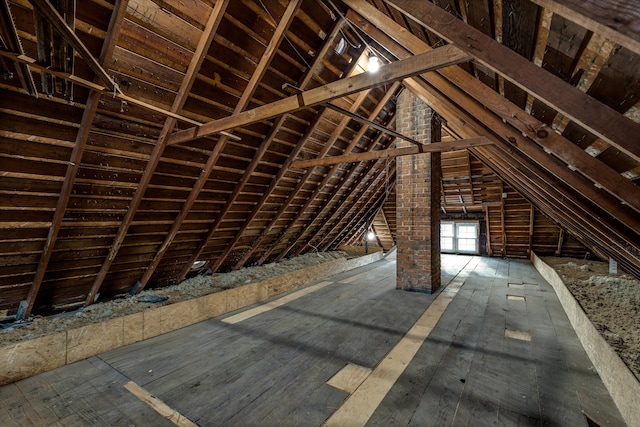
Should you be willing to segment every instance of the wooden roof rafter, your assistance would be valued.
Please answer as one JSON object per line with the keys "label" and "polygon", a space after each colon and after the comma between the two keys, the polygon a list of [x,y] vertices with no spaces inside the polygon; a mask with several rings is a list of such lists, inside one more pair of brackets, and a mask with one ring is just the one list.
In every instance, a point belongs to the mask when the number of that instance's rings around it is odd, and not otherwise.
{"label": "wooden roof rafter", "polygon": [[[342,232],[337,235],[328,243],[321,246],[322,242],[318,245],[324,252],[330,248],[339,247],[342,242],[349,237],[349,232],[365,226],[367,218],[372,218],[375,214],[383,205],[386,199],[386,195],[384,191],[385,185],[395,185],[395,164],[391,169],[390,174],[394,179],[389,181],[381,180],[369,193],[369,197],[366,197],[361,207],[354,203],[354,210],[357,210],[348,222],[346,226],[342,227]],[[331,239],[330,235],[326,235],[328,239]]]}
{"label": "wooden roof rafter", "polygon": [[[604,164],[586,153],[576,145],[554,132],[534,117],[526,113],[490,88],[473,78],[462,70],[450,67],[424,76],[426,80],[434,83],[448,85],[447,81],[450,81],[505,120],[540,145],[546,151],[561,159],[575,169],[580,169],[581,173],[627,205],[640,212],[640,196],[637,191],[637,187]],[[419,53],[429,49],[423,42],[401,30],[386,17],[376,10],[354,1],[354,10],[360,14],[347,13],[347,18],[375,39],[384,40],[384,44],[398,57],[403,58],[411,54],[406,49]],[[618,210],[618,206],[612,206],[613,214]],[[362,13],[366,13],[367,20],[362,19]],[[397,42],[383,38],[394,37]]]}
{"label": "wooden roof rafter", "polygon": [[[86,104],[79,129],[67,168],[60,194],[45,243],[27,299],[21,302],[16,318],[18,320],[24,319],[30,316],[53,252],[70,198],[73,187],[81,162],[87,142],[92,123],[94,119],[102,92],[98,91],[92,91]],[[102,47],[99,61],[104,62],[112,53],[117,43],[120,28],[123,23],[128,0],[118,0],[115,4],[116,12],[112,15],[108,32]]]}
{"label": "wooden roof rafter", "polygon": [[80,55],[92,70],[107,86],[111,90],[118,91],[118,86],[96,58],[94,57],[75,32],[49,1],[45,0],[29,0],[37,11],[52,25],[53,25],[62,36]]}
{"label": "wooden roof rafter", "polygon": [[[9,0],[0,0],[0,31],[1,39],[4,43],[6,49],[11,52],[18,55],[24,55],[24,51],[14,23],[9,5]],[[24,90],[29,94],[37,98],[38,92],[33,76],[26,65],[18,61],[14,61],[18,76]]]}
{"label": "wooden roof rafter", "polygon": [[[549,162],[537,163],[528,157],[532,152],[525,154],[513,149],[514,145],[504,139],[511,133],[516,140],[516,146],[521,146],[525,138],[520,135],[504,130],[500,130],[501,138],[490,136],[496,142],[494,150],[492,145],[473,148],[473,152],[478,154],[482,160],[503,177],[524,173],[525,168],[535,172],[527,175],[524,184],[514,187],[526,194],[522,189],[522,185],[540,185],[547,191],[540,201],[547,208],[543,211],[551,210],[559,212],[572,212],[572,214],[563,214],[562,226],[576,231],[584,239],[591,239],[601,253],[608,253],[632,271],[637,271],[639,266],[634,266],[635,258],[632,254],[640,249],[632,236],[613,222],[597,213],[587,195],[583,198],[580,192],[566,191],[569,186],[576,187],[580,179],[575,177],[563,177],[563,172],[569,170],[560,165]],[[479,109],[470,113],[465,112],[431,89],[426,82],[413,87],[414,92],[421,96],[441,114],[445,117],[453,128],[466,137],[489,133],[487,126],[494,130],[499,130],[501,120],[497,120],[492,123],[478,115]],[[608,230],[604,231],[587,226],[591,218],[598,218],[600,223]],[[638,227],[637,221],[628,219],[625,224]],[[454,116],[461,119],[455,124]],[[575,222],[581,222],[580,226],[575,226]]]}
{"label": "wooden roof rafter", "polygon": [[[299,181],[295,188],[291,191],[285,202],[281,206],[270,222],[263,230],[257,238],[255,242],[261,242],[268,234],[275,225],[291,203],[307,183],[309,179],[312,175],[314,171],[307,171]],[[338,125],[334,128],[332,133],[328,140],[324,142],[323,148],[317,157],[324,157],[329,151],[340,136],[342,132],[347,126],[350,120],[348,117],[343,117]],[[258,247],[258,243],[254,243],[242,256],[239,261],[235,264],[234,269],[240,268],[240,266],[247,262],[251,256]],[[367,89],[359,93],[352,105],[350,109],[356,111],[366,99],[371,89]],[[273,243],[266,252],[273,250],[275,245]],[[305,204],[314,198],[310,197]]]}
{"label": "wooden roof rafter", "polygon": [[[288,230],[294,228],[320,193],[339,170],[340,165],[333,165],[322,181],[316,188],[305,204],[301,207],[296,216],[290,221],[288,226],[282,233],[281,238],[259,259],[258,264],[262,264],[269,256],[286,236]],[[322,202],[313,220],[309,221],[305,226],[311,226],[318,218],[333,200],[338,196],[340,192],[348,183],[348,179],[344,179],[337,185],[334,188],[331,195]],[[380,113],[384,108],[386,104],[399,88],[401,84],[395,83],[385,94],[374,110],[372,111],[368,120],[373,121]],[[286,248],[275,258],[275,262],[278,262],[292,250],[305,233],[305,227],[301,232],[287,243]],[[345,150],[348,154],[352,150],[364,136],[368,129],[365,124],[358,132],[352,140],[352,142]],[[351,176],[356,170],[359,164],[354,164],[347,168],[346,176]],[[375,139],[366,149],[365,152],[370,152],[376,147]]]}
{"label": "wooden roof rafter", "polygon": [[[342,196],[342,199],[337,201],[329,213],[325,213],[325,209],[321,209],[313,221],[311,221],[306,234],[311,236],[306,244],[301,244],[294,254],[297,256],[308,246],[313,246],[312,241],[319,236],[325,235],[322,230],[328,227],[333,231],[330,224],[345,206],[352,195],[364,190],[361,186],[367,178],[375,182],[385,168],[380,168],[375,176],[370,176],[371,172],[376,166],[377,162],[369,162],[359,173],[359,175],[350,186],[350,190],[347,194]],[[380,132],[369,148],[373,149],[378,145],[385,135]],[[383,146],[389,148],[394,142],[396,138],[391,138],[384,142]],[[321,220],[321,225],[314,228],[313,223]],[[338,197],[338,191],[334,191],[332,198]],[[357,165],[353,165],[352,168],[357,171]],[[301,234],[298,240],[303,239]]]}
{"label": "wooden roof rafter", "polygon": [[[165,121],[158,140],[153,149],[125,216],[111,245],[109,252],[98,273],[85,300],[85,306],[92,304],[119,250],[123,243],[136,212],[141,203],[145,193],[166,146],[169,135],[178,121],[172,117],[168,117]],[[190,63],[177,95],[172,104],[171,111],[177,113],[182,110],[195,79],[207,52],[212,42],[218,27],[222,21],[223,15],[230,0],[219,0],[215,5]],[[134,284],[134,291],[137,286]]]}
{"label": "wooden roof rafter", "polygon": [[310,107],[368,89],[397,81],[411,76],[462,62],[468,61],[470,56],[451,46],[445,46],[428,52],[383,66],[380,71],[374,75],[370,73],[364,73],[336,81],[269,104],[206,123],[204,125],[175,132],[169,139],[169,144],[175,144],[182,143],[223,131],[248,125],[301,109]]}
{"label": "wooden roof rafter", "polygon": [[[512,83],[552,106],[574,121],[636,160],[640,161],[640,147],[632,143],[629,136],[640,134],[640,125],[622,116],[612,109],[588,96],[573,86],[551,75],[531,62],[472,27],[457,19],[452,20],[451,15],[429,2],[417,2],[413,0],[385,0],[389,4],[403,11],[405,15],[415,20],[471,55],[479,62],[502,75]],[[344,1],[353,7],[353,0]]]}
{"label": "wooden roof rafter", "polygon": [[[209,228],[193,253],[177,277],[178,281],[184,280],[193,265],[199,258],[207,243],[216,232],[235,201],[244,188],[256,168],[290,115],[285,113],[277,119],[263,140],[260,146],[239,182],[236,186],[219,214]],[[271,192],[276,186],[280,178],[276,176],[269,186],[267,190],[259,200],[249,216],[244,222],[229,245],[227,250],[218,260],[220,266],[254,216],[258,213]],[[328,41],[316,55],[313,62],[301,80],[299,86],[305,88],[313,79],[317,66],[321,63],[331,47]],[[306,135],[311,133],[323,115],[322,110],[317,113],[315,122],[310,124],[307,130],[289,156],[288,163],[295,158],[306,142]],[[334,24],[333,29],[326,40],[333,40],[339,33],[345,21],[339,18]],[[282,167],[281,172],[282,176],[288,168]]]}
{"label": "wooden roof rafter", "polygon": [[623,3],[613,6],[611,2],[571,0],[531,0],[532,2],[572,21],[595,33],[600,34],[618,44],[627,48],[640,55],[640,30],[632,24],[640,19],[640,10],[630,2]]}
{"label": "wooden roof rafter", "polygon": [[[218,161],[220,154],[226,145],[228,138],[223,135],[216,145],[200,175],[167,235],[152,261],[136,284],[136,293],[142,291],[160,263],[164,255],[173,241],[201,191],[204,187],[213,168]],[[244,110],[248,105],[260,81],[266,72],[269,65],[276,54],[280,43],[284,40],[285,34],[294,18],[302,0],[294,0],[289,3],[269,43],[240,99],[234,109],[235,114]]]}
{"label": "wooden roof rafter", "polygon": [[483,137],[465,139],[448,142],[440,142],[416,146],[392,149],[363,152],[338,156],[334,156],[317,159],[296,161],[292,163],[291,169],[304,169],[317,166],[324,166],[345,163],[349,163],[404,156],[432,152],[443,152],[459,150],[481,145],[486,145],[492,143]]}

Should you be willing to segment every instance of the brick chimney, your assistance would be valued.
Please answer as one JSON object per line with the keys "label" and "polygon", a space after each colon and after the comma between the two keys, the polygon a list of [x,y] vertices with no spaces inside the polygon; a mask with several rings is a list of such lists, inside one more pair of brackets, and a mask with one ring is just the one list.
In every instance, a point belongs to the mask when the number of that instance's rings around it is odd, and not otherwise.
{"label": "brick chimney", "polygon": [[[431,293],[441,286],[440,244],[441,174],[441,153],[425,153],[416,155],[398,157],[396,161],[397,187],[397,289]],[[398,132],[422,143],[426,144],[440,140],[440,123],[434,120],[431,108],[405,88],[398,97],[396,123]],[[410,142],[396,139],[397,147],[411,146]]]}

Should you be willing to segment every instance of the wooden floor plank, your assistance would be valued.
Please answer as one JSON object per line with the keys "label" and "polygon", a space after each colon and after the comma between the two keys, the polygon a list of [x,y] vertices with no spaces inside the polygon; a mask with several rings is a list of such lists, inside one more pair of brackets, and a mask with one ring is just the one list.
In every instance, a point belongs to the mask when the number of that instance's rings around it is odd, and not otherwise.
{"label": "wooden floor plank", "polygon": [[[116,426],[173,424],[122,386],[130,381],[198,425],[320,426],[341,407],[350,394],[325,383],[349,362],[375,370],[437,296],[395,290],[395,262],[392,257],[328,279],[331,283],[316,291],[228,325],[222,316],[85,360],[0,388],[0,425]],[[615,426],[624,425],[609,395],[593,369],[553,291],[527,261],[481,258],[413,357],[385,395],[366,423],[370,425],[460,426],[505,425],[586,425],[583,410],[598,422]],[[443,256],[443,282],[447,284],[472,257]],[[530,333],[531,341],[504,337],[506,328]],[[509,299],[508,294],[525,298]]]}

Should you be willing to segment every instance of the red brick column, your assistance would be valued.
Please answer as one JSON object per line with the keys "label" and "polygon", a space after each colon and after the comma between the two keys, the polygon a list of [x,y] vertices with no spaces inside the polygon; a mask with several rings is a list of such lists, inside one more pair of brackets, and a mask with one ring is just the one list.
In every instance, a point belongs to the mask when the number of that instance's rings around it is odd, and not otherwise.
{"label": "red brick column", "polygon": [[[441,160],[441,153],[425,153],[417,155],[396,157],[397,192],[397,289],[432,293],[441,286],[440,248]],[[398,98],[396,123],[398,132],[424,143],[432,143],[432,112],[429,107],[405,88]],[[434,130],[433,141],[439,141],[439,123]],[[397,147],[402,147],[412,145],[406,141],[396,140]]]}

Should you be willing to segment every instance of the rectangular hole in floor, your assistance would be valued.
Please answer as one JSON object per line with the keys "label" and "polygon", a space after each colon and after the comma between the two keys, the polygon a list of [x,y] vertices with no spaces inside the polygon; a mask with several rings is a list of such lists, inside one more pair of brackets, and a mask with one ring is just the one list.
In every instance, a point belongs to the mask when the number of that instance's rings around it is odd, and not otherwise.
{"label": "rectangular hole in floor", "polygon": [[520,301],[526,301],[525,296],[515,295],[507,295],[507,299],[509,300]]}
{"label": "rectangular hole in floor", "polygon": [[507,338],[511,338],[520,340],[525,341],[531,341],[531,336],[530,332],[507,329],[506,327],[504,335]]}

